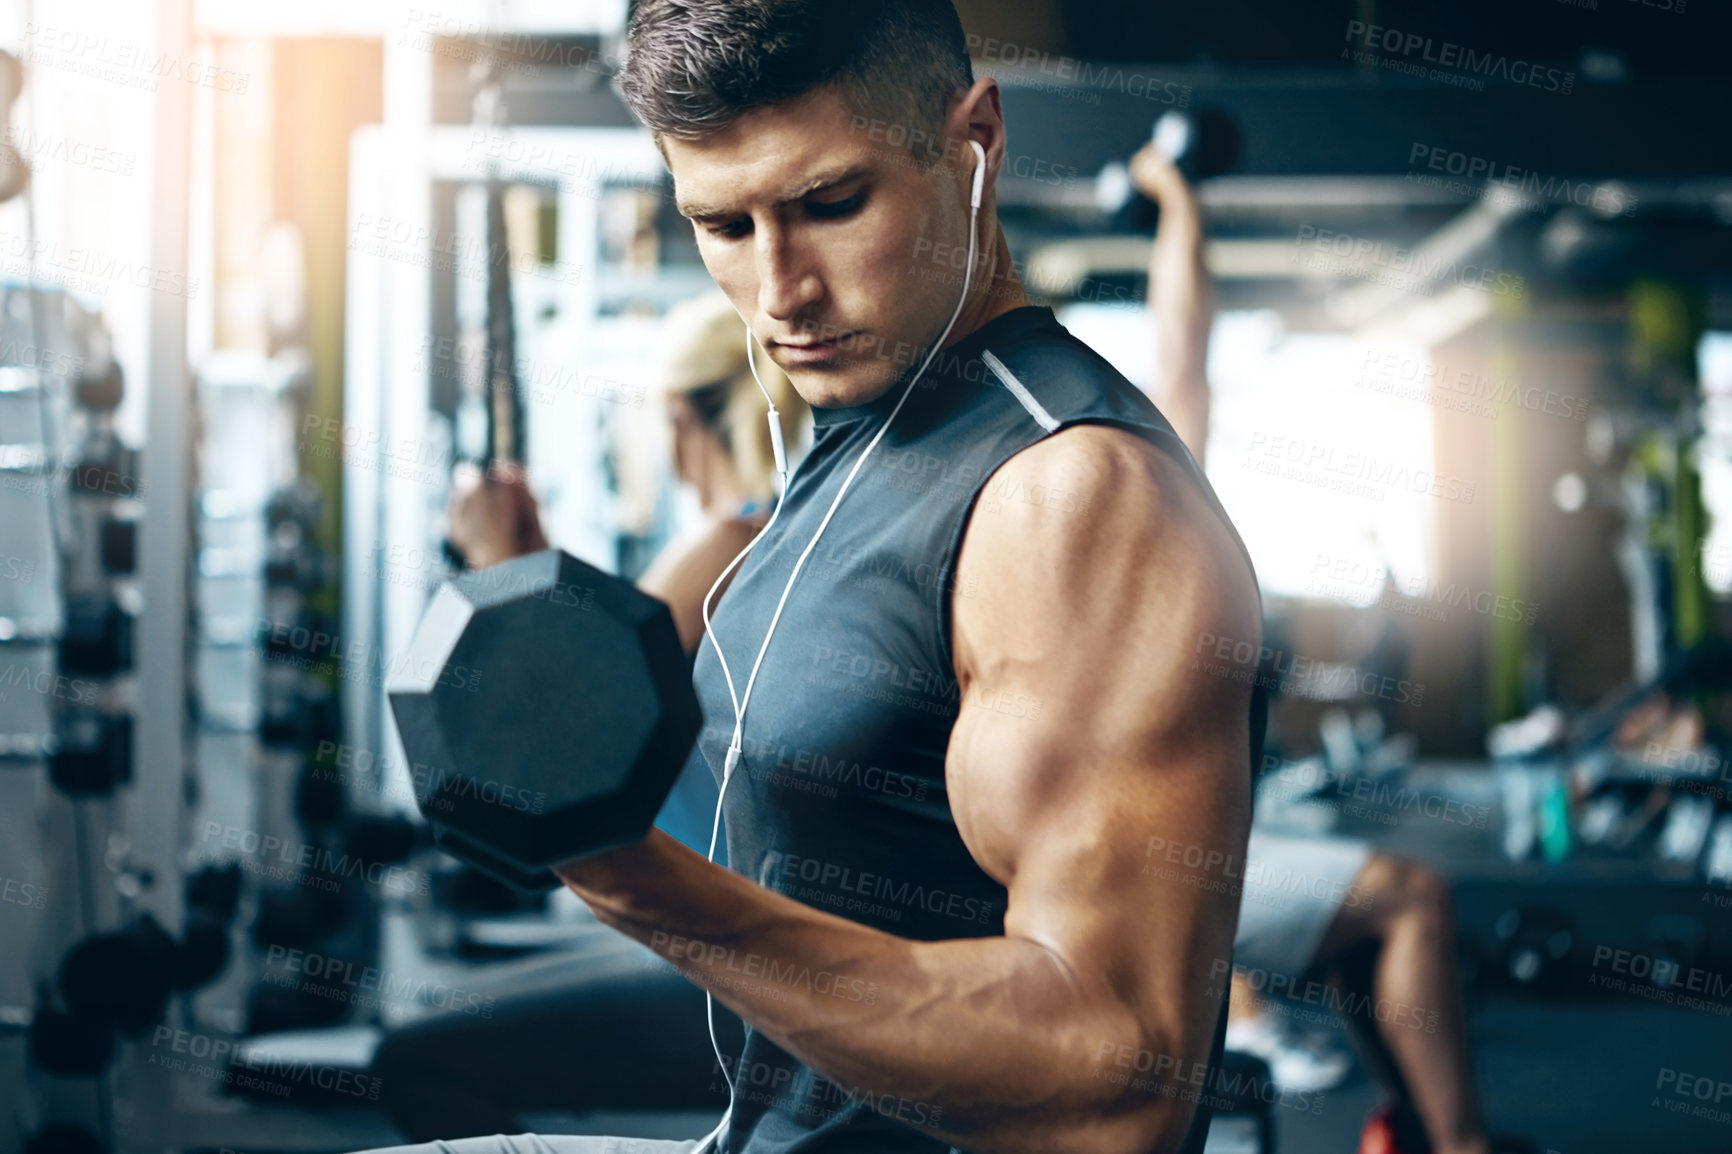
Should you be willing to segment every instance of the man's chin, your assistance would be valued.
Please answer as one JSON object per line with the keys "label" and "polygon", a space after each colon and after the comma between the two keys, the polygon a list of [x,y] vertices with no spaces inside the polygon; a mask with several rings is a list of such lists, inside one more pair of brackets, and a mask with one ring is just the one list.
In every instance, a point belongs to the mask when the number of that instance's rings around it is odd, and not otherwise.
{"label": "man's chin", "polygon": [[805,367],[797,368],[788,374],[796,390],[807,403],[816,408],[849,408],[868,403],[884,395],[893,382],[867,377],[859,372],[857,366],[838,366],[834,369]]}

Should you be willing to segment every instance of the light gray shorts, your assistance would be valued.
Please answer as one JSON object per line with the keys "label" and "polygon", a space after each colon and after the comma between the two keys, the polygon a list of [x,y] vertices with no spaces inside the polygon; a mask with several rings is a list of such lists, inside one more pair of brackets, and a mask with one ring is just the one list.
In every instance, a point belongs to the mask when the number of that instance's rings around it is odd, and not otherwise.
{"label": "light gray shorts", "polygon": [[1283,835],[1253,830],[1249,838],[1240,915],[1234,948],[1235,966],[1297,977],[1311,966],[1324,936],[1342,908],[1371,900],[1354,883],[1374,850],[1368,842],[1342,838]]}

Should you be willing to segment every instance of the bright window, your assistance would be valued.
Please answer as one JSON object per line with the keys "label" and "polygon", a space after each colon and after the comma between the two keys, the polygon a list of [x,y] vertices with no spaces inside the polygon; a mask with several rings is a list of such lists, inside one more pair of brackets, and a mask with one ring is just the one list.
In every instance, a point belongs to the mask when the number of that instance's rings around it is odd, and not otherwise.
{"label": "bright window", "polygon": [[[1473,498],[1467,482],[1434,472],[1432,408],[1424,387],[1428,355],[1417,343],[1383,343],[1371,348],[1362,340],[1339,334],[1288,333],[1274,312],[1223,313],[1217,320],[1208,359],[1213,405],[1206,458],[1208,477],[1249,549],[1265,594],[1313,598],[1366,606],[1376,603],[1389,579],[1407,591],[1434,581],[1436,512],[1439,500]],[[1087,304],[1062,309],[1062,322],[1140,387],[1148,388],[1159,349],[1146,308]]]}

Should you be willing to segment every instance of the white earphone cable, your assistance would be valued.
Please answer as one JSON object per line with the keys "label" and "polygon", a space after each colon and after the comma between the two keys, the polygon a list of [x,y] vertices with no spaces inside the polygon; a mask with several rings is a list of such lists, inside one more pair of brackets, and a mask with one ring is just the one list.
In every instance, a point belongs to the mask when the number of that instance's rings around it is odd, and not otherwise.
{"label": "white earphone cable", "polygon": [[[885,421],[856,460],[812,538],[798,558],[781,595],[750,672],[743,697],[738,695],[725,659],[711,628],[710,602],[729,575],[771,530],[784,502],[780,501],[763,529],[722,572],[705,597],[702,607],[705,632],[721,666],[735,712],[735,725],[725,757],[723,778],[717,802],[708,857],[713,862],[727,787],[742,756],[743,722],[755,681],[784,608],[804,564],[817,545],[858,473],[884,436],[937,354],[941,351],[968,300],[976,252],[978,216],[984,184],[986,157],[983,147],[976,141],[969,142],[978,157],[972,185],[968,252],[963,289],[951,318]],[[771,436],[784,496],[789,482],[778,412],[756,369],[753,342],[755,337],[747,324],[748,363],[755,379],[770,405]],[[698,1143],[696,1154],[712,1151],[731,1118],[734,1102],[733,1079],[728,1077],[730,1104],[717,1126]],[[726,1076],[727,1072],[715,1034],[712,997],[706,990],[706,1005],[710,1037],[719,1067]]]}

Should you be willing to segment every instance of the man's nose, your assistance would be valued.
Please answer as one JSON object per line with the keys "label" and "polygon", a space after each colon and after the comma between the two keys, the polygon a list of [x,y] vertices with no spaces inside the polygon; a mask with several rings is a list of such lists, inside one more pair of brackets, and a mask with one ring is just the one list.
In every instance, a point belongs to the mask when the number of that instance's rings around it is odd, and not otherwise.
{"label": "man's nose", "polygon": [[766,316],[778,321],[789,322],[823,296],[823,281],[812,264],[786,237],[766,237],[759,247],[758,258],[759,284],[759,306]]}

